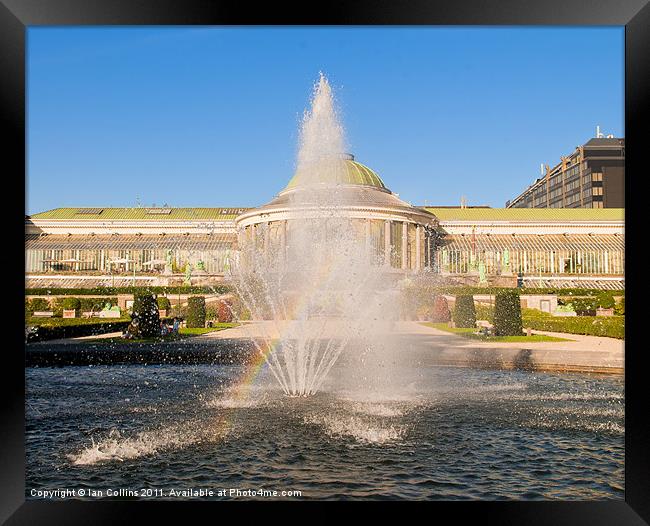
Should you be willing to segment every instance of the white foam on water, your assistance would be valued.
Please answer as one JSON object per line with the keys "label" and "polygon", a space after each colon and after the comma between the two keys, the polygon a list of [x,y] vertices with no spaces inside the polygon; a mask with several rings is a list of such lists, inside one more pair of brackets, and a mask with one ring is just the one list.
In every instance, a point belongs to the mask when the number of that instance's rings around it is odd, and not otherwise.
{"label": "white foam on water", "polygon": [[108,436],[96,442],[92,438],[92,444],[75,453],[67,455],[68,460],[74,465],[85,466],[114,461],[121,462],[157,454],[163,451],[185,448],[200,442],[217,441],[224,437],[228,430],[222,425],[212,425],[205,422],[185,422],[185,423],[149,431],[143,431],[131,436],[124,436],[118,429],[112,429]]}
{"label": "white foam on water", "polygon": [[231,409],[256,407],[264,404],[264,400],[251,398],[252,397],[216,397],[204,403],[206,408],[226,408]]}
{"label": "white foam on water", "polygon": [[391,442],[395,442],[403,439],[407,431],[407,426],[394,424],[382,425],[377,422],[370,422],[364,419],[353,416],[325,415],[317,414],[319,415],[310,415],[303,418],[303,423],[320,426],[331,438],[350,437],[363,444],[375,444],[379,445]]}
{"label": "white foam on water", "polygon": [[371,403],[359,403],[350,405],[350,410],[355,413],[363,414],[367,415],[385,417],[398,417],[404,415],[405,410],[400,408],[379,403],[375,404]]}

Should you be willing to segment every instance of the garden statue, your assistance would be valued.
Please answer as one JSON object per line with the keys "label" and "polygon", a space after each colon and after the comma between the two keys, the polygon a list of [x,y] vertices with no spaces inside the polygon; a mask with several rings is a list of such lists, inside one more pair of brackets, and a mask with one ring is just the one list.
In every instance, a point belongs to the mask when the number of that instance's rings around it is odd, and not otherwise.
{"label": "garden statue", "polygon": [[173,253],[172,249],[168,249],[166,255],[166,261],[165,265],[164,274],[170,274],[172,273]]}
{"label": "garden statue", "polygon": [[487,282],[486,275],[486,267],[484,262],[480,261],[478,265],[479,278],[479,282],[481,283],[485,283]]}
{"label": "garden statue", "polygon": [[511,273],[510,268],[509,253],[508,249],[505,249],[503,253],[502,262],[502,268],[501,273],[504,275],[508,275]]}

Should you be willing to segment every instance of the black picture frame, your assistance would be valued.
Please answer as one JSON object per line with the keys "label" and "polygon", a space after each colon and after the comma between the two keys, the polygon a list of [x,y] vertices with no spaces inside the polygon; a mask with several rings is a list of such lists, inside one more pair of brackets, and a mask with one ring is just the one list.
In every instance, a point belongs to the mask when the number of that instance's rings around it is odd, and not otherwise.
{"label": "black picture frame", "polygon": [[[332,1],[317,4],[280,5],[274,1],[258,5],[228,1],[188,0],[182,2],[167,0],[0,0],[0,104],[2,111],[5,203],[9,210],[4,219],[4,231],[16,244],[16,250],[3,249],[0,253],[6,284],[13,284],[4,312],[6,327],[0,372],[1,377],[0,456],[0,519],[8,524],[112,524],[118,521],[151,520],[152,503],[133,502],[25,501],[24,396],[24,355],[17,349],[24,349],[23,321],[19,304],[24,298],[24,285],[18,277],[24,268],[24,214],[26,165],[25,124],[25,47],[27,26],[40,25],[329,25],[348,24],[411,25],[625,25],[625,77],[626,197],[626,246],[634,246],[637,239],[642,243],[641,218],[635,219],[633,211],[642,210],[642,179],[647,176],[641,164],[646,146],[644,130],[650,121],[647,99],[650,89],[650,6],[646,0],[503,0],[497,3],[480,0],[458,0],[449,3],[427,0],[367,0],[345,3]],[[642,524],[650,522],[650,428],[646,406],[644,349],[641,339],[641,305],[644,256],[627,258],[626,273],[628,311],[627,315],[625,394],[625,501],[561,502],[436,502],[434,521],[444,508],[459,524],[468,518],[500,524],[590,524]],[[179,520],[187,520],[188,502],[173,508]],[[169,503],[162,503],[168,519],[174,518]],[[597,79],[575,79],[587,88]]]}

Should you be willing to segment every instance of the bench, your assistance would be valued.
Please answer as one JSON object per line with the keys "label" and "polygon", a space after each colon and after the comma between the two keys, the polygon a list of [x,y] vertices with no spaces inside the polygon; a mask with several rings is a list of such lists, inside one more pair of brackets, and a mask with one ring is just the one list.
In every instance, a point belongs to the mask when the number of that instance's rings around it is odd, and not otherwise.
{"label": "bench", "polygon": [[36,311],[34,312],[33,313],[33,317],[52,317],[54,316],[54,312],[52,311]]}

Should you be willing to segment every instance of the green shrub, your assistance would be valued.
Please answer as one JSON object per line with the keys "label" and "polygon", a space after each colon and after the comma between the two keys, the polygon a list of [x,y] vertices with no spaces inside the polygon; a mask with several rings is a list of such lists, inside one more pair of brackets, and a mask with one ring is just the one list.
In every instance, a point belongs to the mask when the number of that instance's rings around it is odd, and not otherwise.
{"label": "green shrub", "polygon": [[139,319],[139,330],[141,335],[145,337],[153,337],[160,334],[160,320],[158,308],[156,300],[153,294],[142,292],[134,294],[134,302],[133,306],[132,317]]}
{"label": "green shrub", "polygon": [[193,296],[188,299],[187,320],[187,328],[201,328],[205,327],[206,317],[206,312],[205,297],[201,296]]}
{"label": "green shrub", "polygon": [[206,305],[206,319],[211,320],[217,320],[218,316],[218,305],[212,303],[208,305]]}
{"label": "green shrub", "polygon": [[623,296],[616,304],[614,309],[616,315],[621,315],[622,317],[625,313],[625,299]]}
{"label": "green shrub", "polygon": [[616,303],[612,293],[605,292],[598,295],[597,298],[597,306],[601,308],[607,309],[614,308]]}
{"label": "green shrub", "polygon": [[516,291],[504,291],[497,292],[495,296],[494,321],[493,320],[495,336],[518,336],[522,334],[523,330],[520,297]]}
{"label": "green shrub", "polygon": [[444,296],[436,295],[434,298],[432,311],[431,316],[431,321],[438,323],[447,322],[451,321],[451,315],[447,300]]}
{"label": "green shrub", "polygon": [[477,303],[475,307],[476,312],[476,316],[478,320],[487,320],[490,324],[494,322],[494,305],[489,305],[482,303]]}
{"label": "green shrub", "polygon": [[225,294],[231,290],[227,285],[203,286],[186,286],[176,286],[166,287],[162,286],[142,287],[102,287],[80,288],[28,288],[25,292],[26,295],[46,295],[50,296],[67,295],[75,296],[88,295],[110,296],[116,294],[134,294],[140,292],[145,292],[155,294],[198,294],[202,293],[221,294]]}
{"label": "green shrub", "polygon": [[157,299],[157,304],[159,309],[162,310],[170,311],[171,307],[171,303],[169,299],[167,297],[163,296],[158,296]]}
{"label": "green shrub", "polygon": [[74,310],[77,316],[79,315],[81,304],[79,299],[75,297],[67,297],[62,299],[61,304],[62,310]]}
{"label": "green shrub", "polygon": [[476,325],[476,313],[474,303],[473,296],[469,295],[458,295],[455,299],[455,303],[453,315],[453,320],[456,327],[463,328],[474,328]]}
{"label": "green shrub", "polygon": [[525,326],[533,329],[554,332],[610,337],[620,339],[624,339],[625,329],[625,318],[621,316],[604,317],[588,316],[566,317],[556,317],[543,312],[526,309],[523,315],[523,321]]}
{"label": "green shrub", "polygon": [[29,303],[29,309],[31,313],[39,311],[50,311],[51,308],[50,303],[47,299],[41,298],[33,298]]}
{"label": "green shrub", "polygon": [[45,319],[31,320],[29,324],[33,329],[28,333],[27,340],[28,342],[95,335],[109,332],[122,331],[126,329],[130,322],[125,320],[92,320],[76,318],[72,319],[66,319],[44,318]]}
{"label": "green shrub", "polygon": [[571,300],[570,304],[575,312],[580,316],[594,316],[599,302],[598,297],[588,297],[576,298]]}

